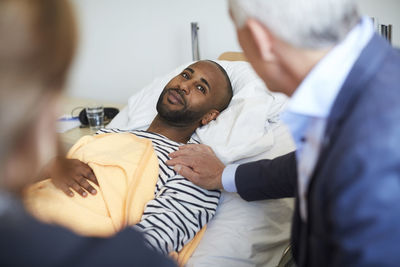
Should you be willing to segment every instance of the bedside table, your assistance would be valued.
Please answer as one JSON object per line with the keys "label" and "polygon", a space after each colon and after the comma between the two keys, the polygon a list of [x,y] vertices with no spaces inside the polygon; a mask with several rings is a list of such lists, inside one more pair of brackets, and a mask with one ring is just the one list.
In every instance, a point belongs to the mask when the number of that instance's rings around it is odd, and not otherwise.
{"label": "bedside table", "polygon": [[[103,105],[103,107],[113,107],[117,108],[121,111],[127,104],[116,103],[104,101],[100,101],[88,99],[69,97],[63,97],[61,101],[61,109],[64,114],[71,114],[72,110],[76,108],[77,109],[74,113],[74,115],[78,115],[81,110],[90,103],[98,103]],[[92,131],[89,127],[81,128],[79,126],[59,134],[61,143],[64,149],[67,151],[82,137],[86,135],[93,135],[97,131]]]}

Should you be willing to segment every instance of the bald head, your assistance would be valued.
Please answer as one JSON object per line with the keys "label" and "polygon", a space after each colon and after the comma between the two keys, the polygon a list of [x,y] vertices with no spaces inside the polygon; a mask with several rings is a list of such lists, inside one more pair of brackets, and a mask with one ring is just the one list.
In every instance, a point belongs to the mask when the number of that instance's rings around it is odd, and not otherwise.
{"label": "bald head", "polygon": [[218,111],[222,112],[223,110],[227,108],[233,96],[233,91],[231,82],[229,77],[226,71],[221,65],[216,62],[211,60],[206,60],[216,65],[219,70],[224,77],[226,84],[224,90],[225,88],[225,93],[221,98],[217,107],[216,107]]}

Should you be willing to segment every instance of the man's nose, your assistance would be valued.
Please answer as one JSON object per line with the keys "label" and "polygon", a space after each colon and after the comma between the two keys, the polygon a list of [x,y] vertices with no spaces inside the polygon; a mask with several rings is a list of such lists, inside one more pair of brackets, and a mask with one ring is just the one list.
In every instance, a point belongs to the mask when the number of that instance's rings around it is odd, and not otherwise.
{"label": "man's nose", "polygon": [[191,85],[189,81],[185,82],[183,82],[180,86],[180,88],[187,96],[190,92]]}

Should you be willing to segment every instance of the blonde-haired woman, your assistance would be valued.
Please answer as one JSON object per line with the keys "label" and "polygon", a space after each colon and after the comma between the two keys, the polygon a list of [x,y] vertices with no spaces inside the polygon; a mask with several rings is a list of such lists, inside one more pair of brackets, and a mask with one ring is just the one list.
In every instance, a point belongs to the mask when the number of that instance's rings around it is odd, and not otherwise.
{"label": "blonde-haired woman", "polygon": [[170,261],[145,247],[141,236],[129,228],[110,239],[80,237],[66,230],[38,222],[25,212],[18,197],[20,192],[26,184],[33,182],[38,175],[39,168],[57,153],[57,137],[55,131],[55,120],[57,105],[75,49],[76,35],[73,13],[67,0],[0,0],[0,178],[0,266],[99,266],[103,265],[132,266],[174,266]]}

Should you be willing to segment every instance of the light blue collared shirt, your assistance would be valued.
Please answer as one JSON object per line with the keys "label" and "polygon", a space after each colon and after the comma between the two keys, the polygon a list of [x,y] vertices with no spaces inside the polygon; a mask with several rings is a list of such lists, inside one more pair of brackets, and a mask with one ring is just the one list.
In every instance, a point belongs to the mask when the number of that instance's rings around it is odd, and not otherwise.
{"label": "light blue collared shirt", "polygon": [[[361,21],[357,26],[353,28],[344,40],[333,48],[322,60],[318,62],[298,87],[288,103],[286,110],[282,117],[283,121],[287,124],[295,142],[296,146],[296,156],[298,172],[298,188],[300,200],[300,212],[303,220],[307,221],[306,200],[308,183],[318,158],[326,124],[326,122],[334,102],[348,75],[361,52],[371,39],[374,32],[371,20],[367,17],[363,17]],[[225,169],[222,175],[222,183],[225,190],[231,192],[236,192],[235,173],[238,165],[228,165]]]}

